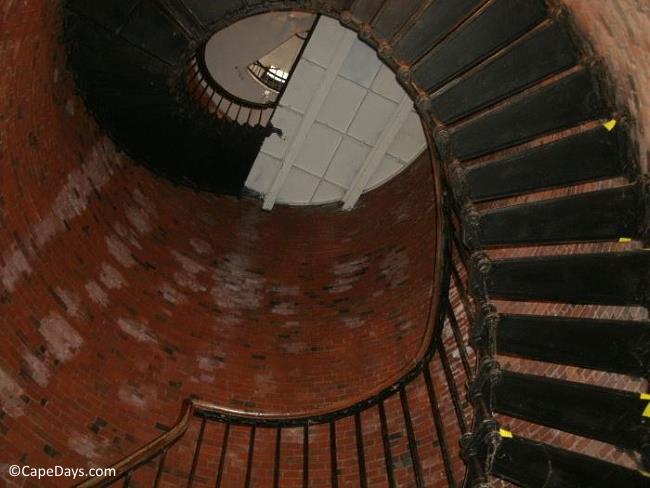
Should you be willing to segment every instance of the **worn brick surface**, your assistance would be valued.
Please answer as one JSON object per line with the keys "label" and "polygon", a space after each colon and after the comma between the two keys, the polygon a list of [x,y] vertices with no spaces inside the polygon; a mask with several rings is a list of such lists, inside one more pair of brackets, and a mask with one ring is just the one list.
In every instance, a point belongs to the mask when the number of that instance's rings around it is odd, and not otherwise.
{"label": "worn brick surface", "polygon": [[[68,486],[67,480],[30,481],[9,479],[4,473],[8,464],[81,466],[105,465],[142,445],[172,425],[183,398],[193,394],[228,406],[265,411],[329,408],[367,395],[374,387],[408,368],[421,343],[429,300],[433,243],[432,182],[426,159],[420,161],[393,182],[365,196],[355,212],[341,213],[332,208],[259,210],[259,201],[213,197],[172,186],[131,163],[98,129],[77,98],[58,38],[60,27],[56,2],[7,0],[0,5],[0,235],[0,314],[3,334],[0,355],[0,483],[31,486]],[[649,76],[650,9],[643,0],[565,0],[597,51],[605,58],[617,84],[618,95],[636,117],[642,162],[646,165],[650,136],[644,128],[650,123]],[[447,486],[425,385],[419,376],[406,390],[427,486]],[[608,446],[504,417],[502,422],[517,433],[633,467],[633,458]],[[638,391],[646,385],[629,378],[578,369],[502,358],[507,368]],[[414,487],[412,464],[398,396],[385,401],[396,481],[400,487]],[[644,318],[645,310],[532,303],[498,303],[501,311],[594,317]],[[375,406],[361,414],[367,475],[371,487],[387,486],[378,411]],[[459,428],[441,362],[437,358],[430,364],[457,482],[465,470],[458,454]],[[339,487],[358,487],[357,445],[352,417],[336,422]],[[282,487],[303,486],[303,432],[298,429],[282,433],[280,476]],[[232,426],[222,486],[243,487],[251,429]],[[310,487],[330,487],[329,427],[310,426]],[[185,485],[199,426],[196,420],[183,440],[172,450],[161,486]],[[197,486],[214,486],[224,426],[209,422],[197,469]],[[272,486],[275,429],[257,429],[251,486]],[[448,326],[442,337],[461,396],[468,379]],[[492,257],[593,250],[597,245],[495,251]],[[137,487],[154,478],[156,465],[151,463],[136,475]],[[464,329],[468,326],[456,291],[450,299]],[[464,398],[460,406],[469,420],[471,411]],[[613,184],[608,182],[584,188],[594,189]]]}

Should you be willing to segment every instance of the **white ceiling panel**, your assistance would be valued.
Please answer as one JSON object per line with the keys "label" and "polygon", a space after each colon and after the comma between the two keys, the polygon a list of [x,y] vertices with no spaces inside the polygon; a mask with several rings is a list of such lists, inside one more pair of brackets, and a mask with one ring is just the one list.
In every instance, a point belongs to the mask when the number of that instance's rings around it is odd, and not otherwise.
{"label": "white ceiling panel", "polygon": [[371,90],[378,94],[383,96],[396,102],[400,101],[403,95],[404,91],[397,81],[394,73],[387,66],[383,65],[376,77],[371,87]]}
{"label": "white ceiling panel", "polygon": [[380,61],[372,49],[355,37],[354,33],[328,17],[321,17],[272,119],[273,125],[284,132],[282,140],[274,134],[267,138],[247,180],[248,187],[264,196],[263,209],[271,210],[275,202],[293,205],[320,204],[341,201],[343,210],[353,209],[361,194],[386,182],[403,170],[427,147],[419,118],[406,94],[397,82],[394,73]]}
{"label": "white ceiling panel", "polygon": [[311,128],[296,160],[295,165],[317,176],[322,177],[325,173],[343,137],[341,133],[334,130],[320,123],[315,123]]}
{"label": "white ceiling panel", "polygon": [[346,30],[339,22],[329,17],[323,16],[318,20],[318,25],[312,34],[310,41],[304,51],[303,57],[308,60],[318,64],[323,67],[327,67],[333,59],[337,43]]}
{"label": "white ceiling panel", "polygon": [[294,166],[291,169],[282,188],[278,194],[277,201],[281,203],[303,204],[309,204],[321,180],[317,177],[310,174]]}
{"label": "white ceiling panel", "polygon": [[273,125],[281,129],[283,133],[281,137],[277,134],[273,134],[266,138],[262,146],[262,152],[277,158],[283,158],[296,134],[301,122],[301,115],[285,107],[278,106],[272,120]]}
{"label": "white ceiling panel", "polygon": [[382,185],[384,183],[403,170],[406,167],[399,160],[389,155],[386,155],[379,166],[375,171],[370,179],[366,188],[368,189],[372,189]]}
{"label": "white ceiling panel", "polygon": [[397,109],[397,104],[383,97],[369,91],[357,113],[348,131],[351,136],[364,142],[370,145],[374,145],[385,128],[391,120]]}
{"label": "white ceiling panel", "polygon": [[350,52],[343,65],[340,74],[346,78],[366,88],[369,88],[383,64],[372,49],[368,45],[357,39],[352,47]]}
{"label": "white ceiling panel", "polygon": [[288,85],[282,98],[282,105],[290,108],[302,114],[304,114],[315,91],[316,91],[325,71],[323,68],[309,61],[304,60],[298,64],[293,74],[293,78],[295,82]]}
{"label": "white ceiling panel", "polygon": [[329,94],[320,112],[317,117],[317,120],[344,133],[346,132],[356,113],[362,103],[367,92],[363,87],[339,76],[335,81]]}
{"label": "white ceiling panel", "polygon": [[248,176],[245,184],[249,188],[261,194],[266,194],[269,190],[281,166],[281,161],[270,156],[264,153],[260,153]]}
{"label": "white ceiling panel", "polygon": [[426,147],[426,140],[419,115],[412,110],[405,122],[402,126],[388,150],[389,154],[405,162],[409,162],[416,158]]}
{"label": "white ceiling panel", "polygon": [[311,203],[316,204],[321,204],[335,202],[342,200],[344,196],[346,191],[345,189],[326,180],[322,180],[319,185],[312,199]]}
{"label": "white ceiling panel", "polygon": [[345,188],[349,188],[356,175],[365,161],[371,149],[368,145],[364,144],[349,137],[345,137],[341,143],[325,175],[326,179],[339,185]]}

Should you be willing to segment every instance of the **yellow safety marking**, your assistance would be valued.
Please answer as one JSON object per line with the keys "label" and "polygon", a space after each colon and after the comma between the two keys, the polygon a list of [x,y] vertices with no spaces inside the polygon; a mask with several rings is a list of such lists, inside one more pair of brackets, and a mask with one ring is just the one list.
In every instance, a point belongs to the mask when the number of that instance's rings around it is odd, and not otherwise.
{"label": "yellow safety marking", "polygon": [[650,393],[641,393],[640,395],[640,399],[643,400],[650,400]]}
{"label": "yellow safety marking", "polygon": [[611,119],[603,124],[604,128],[608,131],[612,131],[615,127],[617,123],[618,122],[614,119]]}
{"label": "yellow safety marking", "polygon": [[618,241],[620,243],[627,243],[632,242],[632,239],[628,237],[620,237]]}
{"label": "yellow safety marking", "polygon": [[509,431],[501,428],[499,431],[500,436],[504,438],[512,438],[513,436],[513,434]]}
{"label": "yellow safety marking", "polygon": [[650,478],[650,472],[645,471],[641,470],[639,470],[639,472],[642,476]]}
{"label": "yellow safety marking", "polygon": [[646,417],[650,418],[650,403],[648,403],[648,404],[644,410],[642,414],[643,417]]}

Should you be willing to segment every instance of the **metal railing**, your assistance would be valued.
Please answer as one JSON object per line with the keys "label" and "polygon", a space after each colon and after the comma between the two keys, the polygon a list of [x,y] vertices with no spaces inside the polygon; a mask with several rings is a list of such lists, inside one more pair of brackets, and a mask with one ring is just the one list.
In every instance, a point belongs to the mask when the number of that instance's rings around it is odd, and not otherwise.
{"label": "metal railing", "polygon": [[235,122],[241,125],[256,126],[265,126],[269,124],[277,104],[276,100],[260,103],[245,100],[230,93],[219,84],[210,73],[205,62],[205,46],[191,60],[186,71],[187,88],[196,101],[207,111],[219,118]]}
{"label": "metal railing", "polygon": [[297,35],[303,42],[301,48],[286,75],[275,73],[271,67],[267,67],[258,61],[248,67],[248,71],[255,79],[274,92],[274,98],[266,102],[255,102],[241,98],[231,93],[219,84],[212,75],[206,64],[205,57],[206,45],[202,46],[188,64],[186,72],[187,87],[191,96],[206,110],[220,119],[225,119],[243,125],[268,127],[280,100],[290,81],[319,20],[320,16],[317,16],[310,30]]}
{"label": "metal railing", "polygon": [[[77,486],[85,488],[108,486],[118,482],[128,486],[133,476],[141,469],[155,470],[149,477],[156,488],[167,473],[165,468],[172,447],[185,436],[193,418],[200,421],[192,460],[185,469],[187,486],[192,486],[195,481],[206,423],[213,422],[224,424],[219,458],[215,475],[217,488],[223,481],[231,426],[244,426],[250,431],[246,470],[246,487],[251,486],[251,471],[253,467],[256,435],[263,429],[275,429],[274,487],[279,487],[279,473],[282,456],[281,441],[285,429],[302,428],[303,444],[303,485],[308,487],[310,454],[309,439],[313,427],[328,424],[330,451],[331,486],[338,487],[337,420],[348,419],[354,422],[359,481],[361,486],[367,486],[364,438],[362,434],[362,413],[372,407],[378,412],[386,478],[391,486],[395,486],[395,465],[387,423],[386,402],[399,406],[411,461],[412,477],[419,488],[425,487],[416,429],[411,411],[412,405],[407,388],[415,379],[425,386],[437,441],[436,447],[440,453],[449,487],[464,486],[469,480],[485,478],[481,453],[472,451],[467,444],[475,427],[489,415],[488,411],[474,419],[470,405],[464,398],[463,391],[475,381],[474,374],[477,357],[468,345],[469,327],[477,313],[476,304],[470,293],[468,256],[459,234],[458,221],[452,210],[448,210],[443,233],[445,244],[440,254],[442,259],[436,272],[442,277],[443,291],[433,298],[432,313],[430,320],[433,330],[425,353],[410,372],[398,381],[372,397],[342,410],[304,417],[257,414],[225,408],[196,399],[186,400],[177,423],[167,432],[112,466],[115,470],[115,476],[89,479]],[[453,411],[455,426],[450,433],[449,420],[442,412],[441,402],[446,402],[444,411]],[[460,437],[461,443],[453,442]]]}
{"label": "metal railing", "polygon": [[248,67],[249,73],[258,81],[270,90],[276,93],[280,93],[287,82],[290,73],[282,72],[272,67],[264,66],[261,62],[257,61]]}

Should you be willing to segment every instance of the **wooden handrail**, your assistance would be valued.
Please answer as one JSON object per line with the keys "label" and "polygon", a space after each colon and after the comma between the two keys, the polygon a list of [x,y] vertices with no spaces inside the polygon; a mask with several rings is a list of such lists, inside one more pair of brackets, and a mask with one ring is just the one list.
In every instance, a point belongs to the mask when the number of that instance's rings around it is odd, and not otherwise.
{"label": "wooden handrail", "polygon": [[164,452],[175,444],[185,433],[196,411],[196,401],[192,399],[187,399],[184,402],[178,419],[172,428],[134,452],[109,467],[109,469],[114,469],[113,475],[103,475],[87,479],[75,486],[78,488],[95,488],[108,486]]}

